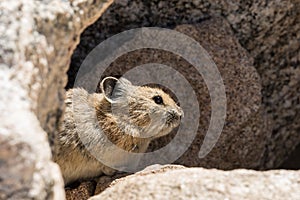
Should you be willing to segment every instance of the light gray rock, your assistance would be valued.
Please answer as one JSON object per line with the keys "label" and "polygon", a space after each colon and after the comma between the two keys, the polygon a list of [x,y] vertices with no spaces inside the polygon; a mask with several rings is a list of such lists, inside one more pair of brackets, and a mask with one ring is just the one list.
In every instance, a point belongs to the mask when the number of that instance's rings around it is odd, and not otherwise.
{"label": "light gray rock", "polygon": [[259,172],[251,170],[244,170],[222,171],[214,169],[192,168],[180,169],[182,168],[165,169],[162,166],[162,169],[153,170],[142,172],[116,180],[110,184],[109,188],[100,194],[89,199],[91,200],[114,199],[140,199],[208,199],[206,200],[227,199],[236,200],[245,199],[254,200],[259,199],[266,200],[299,199],[300,195],[299,187],[300,171],[295,171],[275,170],[273,171]]}
{"label": "light gray rock", "polygon": [[67,78],[66,73],[72,52],[78,42],[81,31],[97,19],[112,2],[99,0],[93,1],[85,0],[81,1],[73,0],[68,1],[50,0],[37,1],[33,0],[21,0],[13,1],[5,0],[0,2],[0,102],[0,199],[64,199],[63,183],[58,166],[51,161],[51,151],[46,132],[48,132],[51,139],[55,133],[58,119],[63,108],[64,88]]}

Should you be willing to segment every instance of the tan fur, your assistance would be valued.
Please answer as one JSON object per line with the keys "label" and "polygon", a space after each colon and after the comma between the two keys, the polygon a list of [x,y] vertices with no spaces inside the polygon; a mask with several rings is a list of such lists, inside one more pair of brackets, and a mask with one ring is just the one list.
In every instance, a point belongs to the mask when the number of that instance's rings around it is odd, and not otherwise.
{"label": "tan fur", "polygon": [[[115,88],[115,96],[110,96],[103,91],[101,94],[89,94],[83,89],[78,88],[67,91],[65,103],[66,109],[59,126],[59,134],[55,143],[57,151],[54,156],[54,160],[59,164],[66,184],[79,180],[91,178],[104,174],[111,175],[116,171],[104,165],[92,156],[81,141],[82,137],[91,142],[100,145],[99,153],[114,159],[116,163],[120,159],[127,159],[125,158],[120,158],[112,152],[106,151],[101,147],[101,143],[104,133],[112,143],[129,152],[141,153],[146,151],[149,144],[153,139],[167,134],[180,123],[180,118],[183,114],[182,110],[176,104],[172,98],[160,89],[145,87],[135,86],[125,79],[120,79]],[[164,104],[160,105],[154,102],[153,97],[158,95],[162,97]]]}

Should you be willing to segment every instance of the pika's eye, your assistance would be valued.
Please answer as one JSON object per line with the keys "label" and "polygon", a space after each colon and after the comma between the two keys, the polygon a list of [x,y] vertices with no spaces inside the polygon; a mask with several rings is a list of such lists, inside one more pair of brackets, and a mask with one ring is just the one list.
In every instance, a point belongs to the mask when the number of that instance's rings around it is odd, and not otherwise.
{"label": "pika's eye", "polygon": [[163,100],[161,96],[155,96],[152,98],[156,104],[162,105],[163,104]]}

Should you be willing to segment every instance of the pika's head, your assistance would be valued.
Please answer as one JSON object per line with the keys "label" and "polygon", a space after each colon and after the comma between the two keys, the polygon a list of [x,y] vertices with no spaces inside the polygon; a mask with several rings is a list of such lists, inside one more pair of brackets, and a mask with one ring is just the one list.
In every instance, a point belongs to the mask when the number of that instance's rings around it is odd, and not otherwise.
{"label": "pika's head", "polygon": [[105,98],[111,105],[111,115],[114,117],[120,128],[124,128],[125,132],[129,133],[136,137],[149,138],[156,138],[168,134],[171,130],[179,125],[183,114],[182,110],[169,95],[162,90],[157,88],[153,88],[145,86],[134,86],[131,82],[124,78],[117,79],[113,77],[104,78],[100,84],[101,90]]}

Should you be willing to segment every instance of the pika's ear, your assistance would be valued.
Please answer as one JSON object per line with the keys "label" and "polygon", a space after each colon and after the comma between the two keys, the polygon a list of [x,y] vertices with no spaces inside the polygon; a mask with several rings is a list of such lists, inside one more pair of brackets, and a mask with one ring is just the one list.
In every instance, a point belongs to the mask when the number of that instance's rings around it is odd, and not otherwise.
{"label": "pika's ear", "polygon": [[108,102],[112,103],[117,100],[117,99],[125,96],[132,87],[132,86],[131,82],[124,78],[116,79],[118,78],[112,77],[106,77],[101,81],[100,86],[101,91]]}

